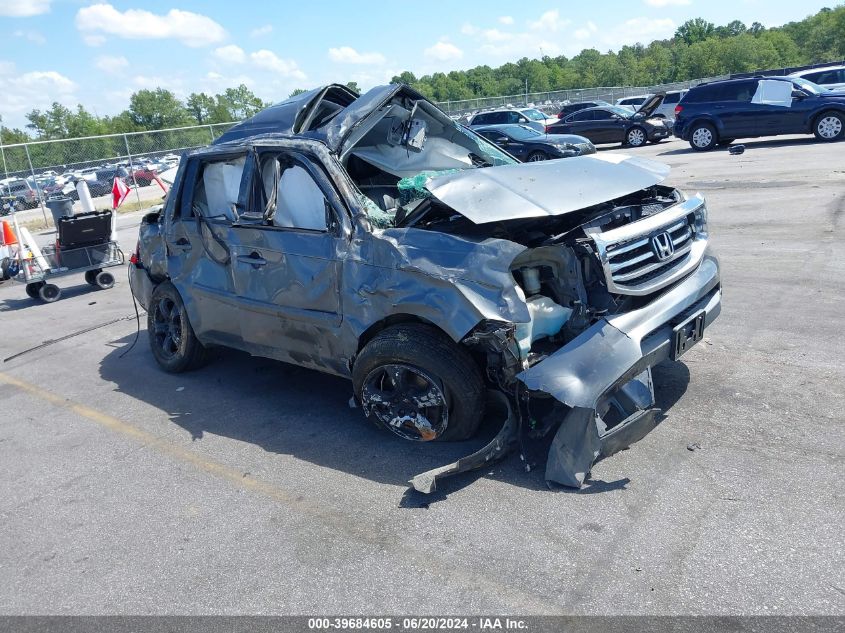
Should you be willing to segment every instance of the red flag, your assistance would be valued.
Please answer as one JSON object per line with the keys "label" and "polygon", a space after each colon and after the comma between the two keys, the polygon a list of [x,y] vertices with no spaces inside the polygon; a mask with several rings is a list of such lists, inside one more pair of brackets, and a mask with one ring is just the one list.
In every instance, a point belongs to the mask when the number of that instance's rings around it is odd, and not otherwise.
{"label": "red flag", "polygon": [[130,192],[129,188],[120,177],[115,176],[112,192],[113,194],[113,209],[117,209],[122,203]]}

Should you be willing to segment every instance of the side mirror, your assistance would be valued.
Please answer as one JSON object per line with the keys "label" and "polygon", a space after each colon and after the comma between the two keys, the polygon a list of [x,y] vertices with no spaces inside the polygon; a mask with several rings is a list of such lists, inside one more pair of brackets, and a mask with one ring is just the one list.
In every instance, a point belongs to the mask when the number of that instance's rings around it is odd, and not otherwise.
{"label": "side mirror", "polygon": [[505,136],[497,136],[493,142],[497,144],[498,145],[506,144],[509,142],[509,138]]}
{"label": "side mirror", "polygon": [[797,89],[793,89],[791,95],[792,99],[803,99],[807,97],[807,95],[804,91]]}

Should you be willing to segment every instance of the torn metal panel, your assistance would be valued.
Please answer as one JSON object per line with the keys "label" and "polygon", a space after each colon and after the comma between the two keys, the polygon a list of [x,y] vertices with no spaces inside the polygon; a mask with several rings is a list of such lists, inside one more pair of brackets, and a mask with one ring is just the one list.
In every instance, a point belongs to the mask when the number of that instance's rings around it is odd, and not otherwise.
{"label": "torn metal panel", "polygon": [[[652,409],[654,399],[650,376],[650,368],[670,356],[675,322],[700,310],[705,313],[704,324],[709,325],[719,315],[721,294],[718,267],[714,257],[707,255],[697,270],[671,290],[641,309],[601,319],[552,355],[519,374],[517,378],[531,391],[549,394],[570,410],[555,409],[552,415],[561,416],[561,424],[549,453],[546,479],[569,486],[580,486],[596,460],[622,449],[645,436],[659,421]],[[605,419],[612,409],[623,418],[609,429]]]}
{"label": "torn metal panel", "polygon": [[302,93],[265,109],[232,127],[215,140],[213,144],[218,145],[258,135],[269,134],[295,134],[307,132],[320,125],[325,117],[335,114],[355,101],[359,97],[356,93],[343,84],[332,84]]}
{"label": "torn metal panel", "polygon": [[432,178],[426,187],[436,198],[476,224],[481,224],[514,219],[561,215],[579,210],[647,188],[663,181],[671,170],[667,165],[641,158],[617,154],[597,154],[557,160],[519,164],[487,169],[468,170]]}
{"label": "torn metal panel", "polygon": [[343,312],[346,325],[358,336],[375,322],[395,314],[409,314],[436,324],[454,340],[459,341],[479,322],[486,319],[517,322],[526,322],[530,319],[525,302],[519,298],[510,270],[510,264],[525,247],[509,241],[490,238],[482,241],[473,241],[453,235],[410,228],[379,231],[354,245],[357,250],[346,261],[343,271],[344,286],[349,290],[343,294]]}
{"label": "torn metal panel", "polygon": [[477,469],[491,464],[507,455],[513,448],[517,440],[518,423],[509,399],[501,392],[492,390],[489,394],[490,398],[507,410],[506,419],[502,427],[495,437],[486,445],[477,451],[454,462],[425,472],[414,476],[409,482],[413,488],[419,492],[428,494],[435,491],[439,480],[447,477]]}

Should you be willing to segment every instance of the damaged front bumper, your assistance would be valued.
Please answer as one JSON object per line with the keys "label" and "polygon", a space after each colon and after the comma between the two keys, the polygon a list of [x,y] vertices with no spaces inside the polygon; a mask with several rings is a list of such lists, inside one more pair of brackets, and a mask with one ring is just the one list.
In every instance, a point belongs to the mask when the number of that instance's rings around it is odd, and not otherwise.
{"label": "damaged front bumper", "polygon": [[[656,408],[650,368],[687,350],[720,313],[721,291],[718,259],[706,251],[698,268],[681,282],[642,308],[601,319],[552,355],[517,375],[532,397],[555,399],[549,415],[562,418],[548,454],[545,477],[547,481],[580,488],[596,461],[626,448],[646,435],[661,421]],[[492,442],[472,455],[459,461],[414,477],[410,484],[420,492],[433,492],[438,478],[481,467],[504,455],[507,449],[516,445],[518,428],[510,406],[506,422]],[[693,334],[684,328],[688,323],[696,330]]]}
{"label": "damaged front bumper", "polygon": [[[596,461],[623,449],[642,438],[659,423],[651,379],[651,368],[662,361],[687,350],[693,337],[700,338],[701,332],[715,320],[721,309],[721,292],[718,259],[707,252],[697,270],[661,296],[640,309],[600,320],[558,351],[516,377],[531,391],[550,395],[563,406],[565,415],[550,448],[545,479],[568,486],[580,487]],[[698,330],[688,335],[677,326],[687,325]]]}

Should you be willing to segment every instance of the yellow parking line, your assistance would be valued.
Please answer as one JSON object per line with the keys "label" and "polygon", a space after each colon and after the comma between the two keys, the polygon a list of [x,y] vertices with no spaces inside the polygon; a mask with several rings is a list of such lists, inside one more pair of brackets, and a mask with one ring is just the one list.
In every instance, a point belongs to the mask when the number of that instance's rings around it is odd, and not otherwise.
{"label": "yellow parking line", "polygon": [[[218,462],[206,458],[192,451],[180,447],[124,421],[85,405],[65,398],[38,386],[24,381],[0,371],[0,383],[6,383],[42,400],[69,411],[169,456],[191,464],[203,471],[230,481],[239,487],[254,491],[288,505],[295,505],[300,509],[308,511],[308,505],[302,497],[287,492],[271,484],[264,482]],[[314,506],[309,513],[325,515],[323,510]]]}
{"label": "yellow parking line", "polygon": [[453,562],[432,555],[430,551],[416,551],[412,544],[402,542],[395,533],[379,529],[361,517],[332,510],[323,503],[318,504],[302,496],[290,493],[278,487],[174,444],[115,417],[64,397],[0,371],[0,383],[8,384],[41,400],[74,413],[107,429],[136,441],[148,448],[194,466],[200,470],[228,481],[237,487],[260,494],[288,506],[301,513],[319,520],[334,533],[372,545],[373,551],[384,551],[396,544],[413,568],[422,569],[466,586],[472,586],[499,596],[507,596],[522,606],[543,613],[559,612],[560,606],[535,594],[501,582],[490,574],[472,572],[455,566]]}

